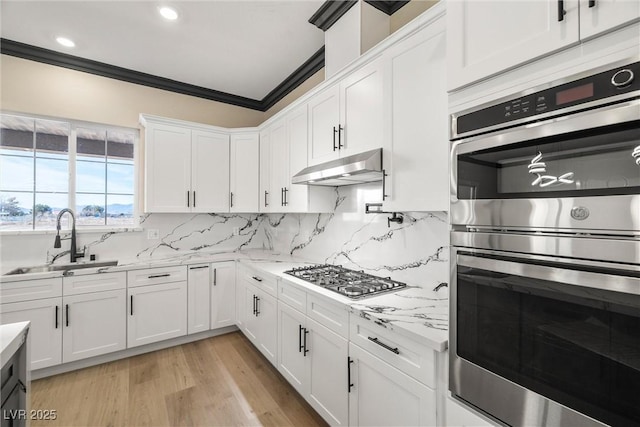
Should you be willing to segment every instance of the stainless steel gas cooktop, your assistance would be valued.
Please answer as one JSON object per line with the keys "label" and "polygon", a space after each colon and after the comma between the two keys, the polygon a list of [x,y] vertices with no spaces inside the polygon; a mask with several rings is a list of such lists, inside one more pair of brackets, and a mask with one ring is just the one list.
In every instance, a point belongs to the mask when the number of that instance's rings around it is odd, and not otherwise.
{"label": "stainless steel gas cooktop", "polygon": [[283,272],[298,278],[333,291],[351,298],[356,299],[396,290],[406,287],[405,283],[395,281],[389,278],[383,278],[368,274],[361,271],[357,271],[334,265],[323,264],[314,266],[296,268]]}

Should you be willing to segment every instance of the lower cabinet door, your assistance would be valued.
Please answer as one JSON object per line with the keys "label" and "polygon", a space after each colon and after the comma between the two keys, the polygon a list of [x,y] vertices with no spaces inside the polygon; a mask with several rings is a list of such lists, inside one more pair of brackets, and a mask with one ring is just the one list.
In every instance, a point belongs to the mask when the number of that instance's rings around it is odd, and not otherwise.
{"label": "lower cabinet door", "polygon": [[277,366],[277,300],[272,296],[260,291],[256,293],[257,298],[256,303],[256,316],[258,320],[258,335],[259,349],[268,360],[275,366]]}
{"label": "lower cabinet door", "polygon": [[216,329],[236,324],[236,277],[235,262],[231,261],[212,264],[212,271],[211,300],[210,304],[211,310],[211,320],[210,329]]}
{"label": "lower cabinet door", "polygon": [[349,411],[350,425],[367,426],[436,426],[436,398],[435,391],[422,384],[356,345],[350,343],[349,348],[350,365],[351,389],[349,395]]}
{"label": "lower cabinet door", "polygon": [[30,338],[30,369],[34,370],[56,365],[62,363],[62,297],[57,297],[23,302],[0,304],[0,323],[5,324],[26,321],[31,321],[29,334]]}
{"label": "lower cabinet door", "polygon": [[242,324],[242,330],[250,341],[257,347],[259,346],[258,335],[259,337],[259,324],[256,312],[256,306],[257,290],[251,285],[246,284],[243,286],[244,294],[244,301],[243,306],[244,312]]}
{"label": "lower cabinet door", "polygon": [[63,322],[63,359],[65,363],[90,357],[125,349],[126,345],[126,289],[75,295],[64,297]]}
{"label": "lower cabinet door", "polygon": [[308,357],[310,356],[310,365],[308,373],[309,389],[308,401],[317,412],[331,425],[347,426],[349,421],[348,416],[348,343],[346,339],[307,317],[307,326],[309,333],[307,340]]}
{"label": "lower cabinet door", "polygon": [[128,347],[134,347],[181,336],[186,335],[187,331],[187,281],[129,288],[128,293]]}
{"label": "lower cabinet door", "polygon": [[278,370],[301,395],[306,397],[308,393],[308,383],[307,376],[308,363],[310,356],[309,351],[306,351],[304,343],[308,341],[306,325],[306,316],[281,301],[278,301]]}
{"label": "lower cabinet door", "polygon": [[188,304],[188,321],[187,330],[188,334],[192,334],[210,329],[210,284],[211,274],[209,264],[203,265],[193,265],[188,267],[188,288],[187,292]]}

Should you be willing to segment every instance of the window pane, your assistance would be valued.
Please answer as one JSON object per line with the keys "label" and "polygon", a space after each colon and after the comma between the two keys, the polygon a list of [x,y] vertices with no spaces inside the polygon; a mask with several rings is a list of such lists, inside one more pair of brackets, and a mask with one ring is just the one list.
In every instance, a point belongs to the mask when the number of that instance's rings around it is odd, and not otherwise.
{"label": "window pane", "polygon": [[76,188],[77,192],[98,193],[104,193],[106,188],[105,179],[105,163],[81,161],[79,159],[76,163]]}
{"label": "window pane", "polygon": [[76,214],[78,225],[105,225],[105,196],[103,192],[102,194],[76,194]]}
{"label": "window pane", "polygon": [[134,225],[133,210],[134,200],[134,196],[108,195],[107,198],[107,225],[120,226],[129,226]]}
{"label": "window pane", "polygon": [[6,115],[0,116],[0,154],[8,154],[32,157],[34,141],[33,140],[35,120],[21,117]]}
{"label": "window pane", "polygon": [[[36,220],[35,229],[51,229],[55,228],[56,217],[60,210],[68,206],[68,194],[66,193],[36,193],[35,205],[36,207]],[[67,215],[66,214],[61,223],[63,229],[69,228]],[[49,214],[49,208],[51,211]]]}
{"label": "window pane", "polygon": [[69,123],[45,120],[36,120],[36,156],[50,158],[67,158],[68,149]]}
{"label": "window pane", "polygon": [[69,187],[68,160],[40,159],[39,157],[36,161],[36,191],[47,192],[59,192],[64,193],[68,192]]}
{"label": "window pane", "polygon": [[123,162],[133,164],[135,135],[127,132],[118,132],[110,131],[106,134],[108,135],[107,150],[107,155],[110,162]]}
{"label": "window pane", "polygon": [[78,160],[102,160],[105,156],[105,147],[106,131],[103,129],[90,129],[78,128],[76,132],[77,136],[77,156]]}
{"label": "window pane", "polygon": [[33,191],[33,175],[34,161],[32,157],[20,157],[0,155],[0,190],[25,191]]}
{"label": "window pane", "polygon": [[7,230],[31,228],[32,220],[31,209],[33,201],[33,197],[32,193],[3,192],[0,192],[0,230]]}
{"label": "window pane", "polygon": [[107,188],[107,193],[115,193],[134,194],[134,168],[132,165],[114,164],[109,163],[107,166],[107,175],[108,179]]}

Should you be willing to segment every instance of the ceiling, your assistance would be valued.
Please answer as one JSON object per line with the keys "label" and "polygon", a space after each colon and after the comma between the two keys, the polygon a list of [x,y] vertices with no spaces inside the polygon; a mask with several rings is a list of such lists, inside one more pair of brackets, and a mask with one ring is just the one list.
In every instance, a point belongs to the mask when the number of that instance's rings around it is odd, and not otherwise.
{"label": "ceiling", "polygon": [[[324,32],[307,21],[325,1],[319,0],[299,0],[277,1],[260,0],[158,1],[50,1],[1,0],[0,5],[0,34],[3,38],[185,83],[257,100],[261,100],[324,45]],[[179,18],[175,21],[167,21],[160,16],[158,8],[167,5],[179,11]],[[64,36],[76,42],[75,48],[66,48],[55,42],[57,36]]]}

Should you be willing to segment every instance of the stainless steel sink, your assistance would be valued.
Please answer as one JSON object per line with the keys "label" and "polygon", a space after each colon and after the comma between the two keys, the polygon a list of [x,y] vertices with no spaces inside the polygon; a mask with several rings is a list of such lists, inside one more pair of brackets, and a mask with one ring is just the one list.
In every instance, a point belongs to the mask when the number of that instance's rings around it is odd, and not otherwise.
{"label": "stainless steel sink", "polygon": [[117,265],[119,261],[105,261],[103,262],[90,262],[67,264],[51,264],[17,268],[6,273],[5,276],[10,275],[16,275],[38,273],[57,271],[70,271],[80,269],[95,268],[113,266]]}

